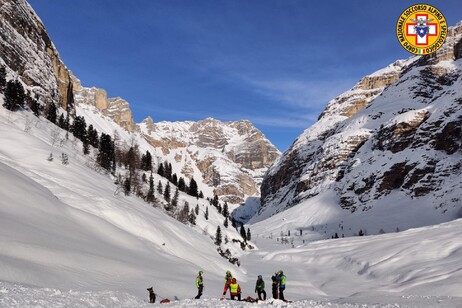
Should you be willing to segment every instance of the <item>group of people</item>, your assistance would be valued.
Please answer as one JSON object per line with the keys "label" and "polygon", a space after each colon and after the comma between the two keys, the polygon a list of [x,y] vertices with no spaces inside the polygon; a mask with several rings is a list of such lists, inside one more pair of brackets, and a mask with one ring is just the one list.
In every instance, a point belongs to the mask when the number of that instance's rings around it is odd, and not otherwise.
{"label": "group of people", "polygon": [[[224,279],[225,283],[222,299],[224,298],[229,288],[230,294],[231,300],[236,300],[241,301],[241,288],[236,279],[228,269],[225,275]],[[280,299],[284,301],[284,293],[286,282],[286,276],[284,275],[282,270],[280,270],[271,277],[272,281],[272,294],[274,299]],[[255,291],[258,295],[258,300],[266,300],[265,282],[264,281],[262,275],[258,275],[255,287]],[[196,286],[198,290],[198,293],[195,299],[198,299],[202,296],[204,287],[203,278],[203,271],[201,270],[196,278]]]}

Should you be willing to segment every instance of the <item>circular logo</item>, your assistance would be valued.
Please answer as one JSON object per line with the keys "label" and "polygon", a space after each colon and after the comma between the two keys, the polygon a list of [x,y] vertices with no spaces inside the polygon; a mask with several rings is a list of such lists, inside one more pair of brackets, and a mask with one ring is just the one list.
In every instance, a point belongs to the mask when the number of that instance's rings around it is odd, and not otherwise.
{"label": "circular logo", "polygon": [[411,53],[419,55],[423,55],[432,53],[441,48],[446,38],[448,30],[445,17],[443,15],[437,8],[426,4],[416,4],[409,7],[403,11],[397,22],[396,28],[397,38],[404,49]]}

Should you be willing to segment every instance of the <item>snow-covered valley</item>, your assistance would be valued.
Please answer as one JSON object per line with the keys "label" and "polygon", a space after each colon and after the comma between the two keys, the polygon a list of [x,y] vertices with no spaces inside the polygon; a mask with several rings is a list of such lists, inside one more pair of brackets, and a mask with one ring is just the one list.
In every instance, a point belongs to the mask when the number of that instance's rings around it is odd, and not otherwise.
{"label": "snow-covered valley", "polygon": [[[89,168],[86,157],[80,154],[80,142],[69,142],[60,147],[51,145],[49,134],[55,126],[43,119],[38,120],[29,132],[24,131],[25,124],[32,115],[27,112],[12,113],[0,108],[0,132],[2,139],[0,150],[1,223],[0,240],[0,307],[60,307],[64,306],[87,307],[135,307],[147,305],[147,287],[153,285],[159,296],[171,299],[192,299],[196,293],[194,280],[198,270],[204,270],[205,288],[204,301],[182,300],[170,303],[172,307],[282,306],[293,307],[360,307],[365,304],[380,307],[432,307],[436,305],[447,307],[461,306],[460,291],[462,284],[462,243],[459,239],[462,235],[462,219],[438,225],[373,236],[344,238],[318,241],[305,230],[302,236],[295,234],[293,243],[281,243],[277,221],[294,224],[301,214],[293,208],[262,223],[253,226],[253,242],[259,249],[241,254],[241,267],[233,266],[217,254],[212,239],[199,230],[195,231],[135,197],[114,194],[115,186],[110,178]],[[234,273],[242,287],[244,296],[256,297],[253,291],[257,274],[262,274],[267,284],[266,290],[270,298],[270,275],[282,268],[288,279],[286,297],[295,301],[289,304],[283,302],[251,304],[218,301],[222,292],[224,272],[229,269]],[[61,152],[69,154],[69,165],[63,165],[60,159]],[[50,151],[57,158],[48,162]],[[197,229],[205,222],[198,220]]]}
{"label": "snow-covered valley", "polygon": [[[158,307],[162,299],[170,299],[169,307],[462,307],[462,210],[461,206],[462,140],[462,21],[449,29],[449,39],[444,47],[433,55],[400,60],[363,78],[352,88],[329,102],[316,123],[304,131],[282,155],[266,136],[249,120],[223,121],[212,118],[196,121],[154,122],[150,116],[135,124],[129,103],[120,97],[109,98],[105,89],[84,87],[62,61],[42,22],[26,0],[0,0],[0,307]],[[243,299],[255,299],[255,281],[260,274],[266,283],[267,301],[256,302],[221,300],[225,273],[230,270],[240,285]],[[272,298],[271,275],[282,270],[287,277],[286,302]],[[196,278],[200,270],[204,272],[204,295],[196,301]],[[147,288],[152,286],[157,296],[156,304],[149,304]]]}

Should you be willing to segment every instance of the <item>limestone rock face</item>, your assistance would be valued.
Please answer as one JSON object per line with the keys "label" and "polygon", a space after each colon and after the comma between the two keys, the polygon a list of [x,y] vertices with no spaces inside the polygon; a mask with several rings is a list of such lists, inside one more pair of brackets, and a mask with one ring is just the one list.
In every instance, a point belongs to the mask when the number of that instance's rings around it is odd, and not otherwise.
{"label": "limestone rock face", "polygon": [[107,98],[107,92],[103,89],[92,87],[90,88],[82,86],[80,81],[71,73],[72,86],[74,95],[75,104],[84,104],[94,106],[104,115],[109,117],[116,123],[123,128],[131,132],[136,131],[137,127],[132,115],[129,103],[120,97],[112,98]]}
{"label": "limestone rock face", "polygon": [[[462,189],[460,156],[462,147],[462,64],[460,59],[462,52],[462,22],[449,30],[449,34],[444,47],[434,54],[397,61],[389,66],[361,79],[353,88],[329,102],[316,123],[301,134],[293,144],[267,172],[262,183],[261,194],[262,208],[250,222],[258,221],[296,205],[324,191],[333,191],[338,199],[338,206],[353,212],[358,210],[367,211],[380,201],[397,192],[410,200],[417,198],[430,197],[434,207],[444,212],[456,207],[460,197],[454,192]],[[452,189],[440,189],[445,184]]]}
{"label": "limestone rock face", "polygon": [[55,47],[49,37],[43,24],[28,3],[24,0],[0,0],[0,63],[16,73],[24,84],[32,97],[37,97],[39,102],[43,105],[47,105],[51,103],[59,104],[60,106],[73,112],[73,94],[72,83],[70,79],[70,74],[68,70],[61,60]]}
{"label": "limestone rock face", "polygon": [[195,169],[201,176],[203,182],[211,188],[213,193],[230,203],[242,203],[247,196],[258,196],[262,177],[267,169],[281,154],[252,123],[246,120],[235,122],[223,122],[210,118],[196,122],[166,122],[154,123],[151,118],[147,118],[140,125],[140,129],[148,143],[162,150],[163,155],[173,158],[181,167],[181,173],[189,178],[195,174]]}

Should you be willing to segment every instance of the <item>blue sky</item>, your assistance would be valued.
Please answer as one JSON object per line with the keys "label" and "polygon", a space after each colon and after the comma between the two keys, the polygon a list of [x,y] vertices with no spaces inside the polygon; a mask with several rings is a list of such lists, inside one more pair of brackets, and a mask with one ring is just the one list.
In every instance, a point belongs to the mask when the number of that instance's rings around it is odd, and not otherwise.
{"label": "blue sky", "polygon": [[[120,96],[130,103],[135,120],[139,122],[150,115],[154,121],[198,120],[211,117],[224,121],[249,119],[283,152],[302,131],[314,123],[328,101],[352,87],[360,78],[397,60],[411,56],[399,44],[395,36],[396,21],[404,9],[417,2],[405,1],[367,1],[249,0],[80,0],[68,1],[46,0],[28,0],[44,23],[64,62],[86,86],[94,86],[106,89],[110,97]],[[425,1],[443,11],[449,26],[462,19],[462,6],[459,1]]]}

